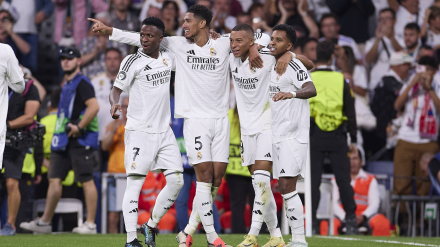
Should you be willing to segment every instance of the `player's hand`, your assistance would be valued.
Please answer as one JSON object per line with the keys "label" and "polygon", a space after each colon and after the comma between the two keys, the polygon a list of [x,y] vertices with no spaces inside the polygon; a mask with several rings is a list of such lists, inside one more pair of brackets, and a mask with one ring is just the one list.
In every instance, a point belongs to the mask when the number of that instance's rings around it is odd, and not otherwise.
{"label": "player's hand", "polygon": [[114,105],[113,105],[110,111],[111,115],[113,119],[119,119],[120,115],[116,113],[118,112],[117,111],[121,112],[122,110],[121,111],[121,106],[120,104],[116,104]]}
{"label": "player's hand", "polygon": [[113,30],[112,28],[105,25],[100,21],[92,18],[87,18],[88,20],[93,22],[95,24],[92,26],[92,30],[94,33],[98,33],[98,32],[102,34],[109,34],[111,35]]}
{"label": "player's hand", "polygon": [[212,39],[215,40],[221,36],[222,35],[218,33],[212,29],[210,29],[209,32],[211,36]]}
{"label": "player's hand", "polygon": [[255,44],[250,48],[249,53],[249,61],[250,61],[249,65],[252,70],[252,67],[261,68],[263,68],[263,61],[258,51],[258,46],[259,45]]}
{"label": "player's hand", "polygon": [[80,136],[81,135],[79,129],[80,128],[76,125],[69,123],[69,127],[71,128],[70,132],[68,133],[68,137],[73,137],[75,138]]}
{"label": "player's hand", "polygon": [[12,22],[8,20],[4,20],[2,24],[2,27],[10,36],[13,32],[13,24]]}
{"label": "player's hand", "polygon": [[34,183],[36,185],[40,183],[41,183],[42,179],[42,176],[40,175],[36,175],[34,178],[33,184]]}
{"label": "player's hand", "polygon": [[34,19],[34,23],[37,25],[41,24],[46,18],[46,15],[44,11],[40,11],[35,15]]}
{"label": "player's hand", "polygon": [[293,56],[291,52],[287,52],[281,56],[278,60],[276,64],[275,69],[278,75],[282,75],[284,74],[286,70],[288,65],[292,59],[293,57]]}
{"label": "player's hand", "polygon": [[293,97],[292,93],[288,92],[278,92],[278,93],[274,95],[272,99],[273,99],[274,103],[275,102],[282,100],[289,99],[293,98]]}

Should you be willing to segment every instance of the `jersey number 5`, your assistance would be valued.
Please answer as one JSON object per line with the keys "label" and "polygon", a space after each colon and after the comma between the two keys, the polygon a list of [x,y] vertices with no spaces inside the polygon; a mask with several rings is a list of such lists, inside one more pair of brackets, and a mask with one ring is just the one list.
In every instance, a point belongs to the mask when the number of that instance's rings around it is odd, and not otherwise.
{"label": "jersey number 5", "polygon": [[140,148],[134,147],[133,150],[135,150],[133,160],[134,162],[136,158],[139,154],[139,152]]}
{"label": "jersey number 5", "polygon": [[203,146],[201,142],[197,140],[201,138],[201,136],[197,136],[196,138],[195,136],[195,143],[196,145],[199,144],[199,147],[195,147],[195,150],[199,151],[200,150],[201,150]]}

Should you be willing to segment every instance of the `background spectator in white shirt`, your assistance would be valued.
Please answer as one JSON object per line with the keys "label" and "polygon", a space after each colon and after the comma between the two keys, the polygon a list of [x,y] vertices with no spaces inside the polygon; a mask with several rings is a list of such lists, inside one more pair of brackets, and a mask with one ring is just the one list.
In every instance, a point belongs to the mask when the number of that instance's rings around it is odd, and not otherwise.
{"label": "background spectator in white shirt", "polygon": [[433,7],[430,7],[430,12],[428,18],[429,29],[426,31],[426,44],[431,46],[435,49],[433,50],[438,50],[440,47],[440,8],[435,6],[431,6]]}
{"label": "background spectator in white shirt", "polygon": [[399,43],[403,48],[404,44],[404,27],[409,23],[415,22],[418,23],[419,0],[401,0],[400,3],[401,4],[398,9],[396,13],[396,18],[397,22],[394,28],[395,28],[396,39],[397,39]]}
{"label": "background spectator in white shirt", "polygon": [[168,1],[164,1],[162,9],[162,19],[165,25],[165,36],[182,36],[183,28],[182,30],[181,25],[179,19],[179,8],[176,2],[166,0]]}
{"label": "background spectator in white shirt", "polygon": [[231,0],[215,0],[212,12],[213,12],[213,17],[211,23],[211,28],[222,34],[226,33],[230,33],[232,29],[236,26],[237,22],[236,18],[230,15],[230,12]]}
{"label": "background spectator in white shirt", "polygon": [[409,23],[405,26],[404,33],[404,44],[405,42],[404,51],[407,53],[412,57],[415,58],[418,52],[418,50],[421,44],[419,37],[420,33],[420,29],[418,25],[415,23]]}

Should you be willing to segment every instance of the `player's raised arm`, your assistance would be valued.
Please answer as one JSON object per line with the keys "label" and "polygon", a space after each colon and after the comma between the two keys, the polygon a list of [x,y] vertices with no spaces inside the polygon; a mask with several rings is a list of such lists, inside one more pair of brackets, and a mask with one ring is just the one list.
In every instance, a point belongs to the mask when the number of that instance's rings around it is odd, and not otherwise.
{"label": "player's raised arm", "polygon": [[11,47],[7,45],[5,45],[6,54],[7,64],[7,68],[6,75],[9,79],[8,82],[8,86],[13,90],[18,93],[20,93],[24,91],[25,87],[25,83],[22,70],[19,65],[18,61]]}
{"label": "player's raised arm", "polygon": [[92,31],[96,33],[99,32],[105,34],[109,34],[109,40],[117,41],[118,42],[128,44],[134,46],[141,47],[140,41],[139,38],[139,34],[138,32],[134,32],[128,31],[106,26],[101,22],[97,20],[90,18],[87,19],[95,23],[92,27]]}

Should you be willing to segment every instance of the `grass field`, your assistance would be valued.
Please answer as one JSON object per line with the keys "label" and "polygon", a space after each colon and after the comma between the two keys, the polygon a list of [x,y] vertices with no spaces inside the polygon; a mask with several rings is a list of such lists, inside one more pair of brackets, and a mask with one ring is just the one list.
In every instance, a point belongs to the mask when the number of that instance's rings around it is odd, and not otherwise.
{"label": "grass field", "polygon": [[[127,236],[122,234],[92,235],[59,234],[45,235],[19,234],[13,237],[0,237],[0,247],[28,247],[32,246],[45,247],[76,247],[80,246],[103,247],[123,247]],[[440,238],[428,238],[382,237],[372,237],[366,236],[346,237],[342,236],[340,237],[315,237],[307,238],[310,247],[322,247],[335,246],[348,247],[393,246],[440,246]],[[157,247],[178,247],[177,243],[175,239],[175,234],[166,234],[157,236]],[[235,246],[242,241],[243,235],[229,234],[231,235],[220,235],[226,243]],[[195,237],[193,247],[206,247],[206,236],[198,233]],[[260,235],[258,239],[260,246],[264,245],[268,239],[269,235]],[[139,238],[142,242],[145,238],[139,234]],[[286,244],[289,236],[285,236]]]}

